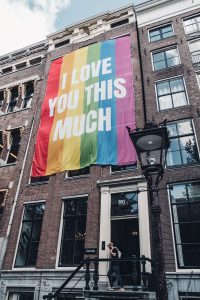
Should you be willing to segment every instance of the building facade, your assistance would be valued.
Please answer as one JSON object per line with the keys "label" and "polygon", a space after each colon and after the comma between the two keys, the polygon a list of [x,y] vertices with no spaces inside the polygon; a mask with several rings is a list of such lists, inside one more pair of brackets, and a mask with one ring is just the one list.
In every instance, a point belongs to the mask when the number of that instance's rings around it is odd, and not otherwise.
{"label": "building facade", "polygon": [[[31,177],[31,168],[38,129],[40,122],[41,106],[44,98],[50,65],[56,59],[66,54],[89,45],[130,35],[131,45],[132,83],[134,88],[136,126],[142,128],[147,120],[158,123],[166,119],[171,141],[164,178],[160,186],[161,223],[166,276],[169,299],[195,299],[200,297],[200,284],[198,255],[200,250],[199,211],[200,174],[199,169],[199,121],[200,39],[200,1],[186,0],[153,0],[134,7],[130,5],[111,12],[107,12],[68,27],[47,37],[45,41],[7,55],[0,57],[0,117],[2,121],[0,131],[0,170],[1,174],[0,189],[0,227],[1,299],[40,299],[44,296],[57,290],[83,259],[87,249],[93,251],[90,257],[108,258],[107,243],[114,239],[120,246],[124,256],[131,256],[152,258],[151,233],[151,213],[147,184],[137,165],[121,166],[101,166],[93,165],[79,170],[63,172],[49,176]],[[85,284],[84,275],[86,270],[82,269],[69,283],[67,288],[73,289],[73,297],[68,298],[66,288],[57,299],[78,299]],[[100,299],[107,286],[107,278],[108,262],[101,262],[99,266],[99,278],[100,293],[87,298]],[[126,296],[137,297],[129,291],[131,270],[130,263],[125,263],[121,271],[126,289]],[[155,300],[155,290],[142,296]],[[152,272],[151,264],[146,263],[147,272]],[[142,290],[141,280],[137,280],[138,290]],[[123,299],[124,295],[114,296]]]}

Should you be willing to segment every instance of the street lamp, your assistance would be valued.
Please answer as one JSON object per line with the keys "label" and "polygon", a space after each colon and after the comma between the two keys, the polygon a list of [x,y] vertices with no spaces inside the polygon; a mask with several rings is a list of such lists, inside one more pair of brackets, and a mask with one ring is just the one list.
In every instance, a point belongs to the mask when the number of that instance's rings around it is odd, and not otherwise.
{"label": "street lamp", "polygon": [[165,272],[164,256],[163,249],[160,217],[161,211],[158,194],[158,185],[163,177],[166,158],[167,151],[170,145],[169,140],[168,133],[166,125],[166,121],[158,125],[150,122],[147,122],[142,130],[138,129],[132,131],[127,127],[129,135],[137,153],[140,166],[142,173],[146,179],[148,183],[148,189],[150,193],[151,211],[151,223],[152,245],[152,253],[153,259],[155,263],[155,267],[156,291],[157,299],[162,300],[168,299],[167,294],[167,290]]}

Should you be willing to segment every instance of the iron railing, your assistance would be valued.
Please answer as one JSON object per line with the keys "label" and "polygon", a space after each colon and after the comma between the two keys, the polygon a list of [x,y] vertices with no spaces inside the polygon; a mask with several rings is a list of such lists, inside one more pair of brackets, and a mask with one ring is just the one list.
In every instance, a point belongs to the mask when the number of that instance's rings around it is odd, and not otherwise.
{"label": "iron railing", "polygon": [[[152,260],[144,256],[138,257],[134,255],[131,257],[116,259],[114,260],[121,264],[125,262],[130,262],[132,265],[132,270],[131,274],[121,276],[129,276],[131,279],[131,285],[133,291],[137,290],[139,285],[142,291],[154,291],[154,281],[155,283],[154,274],[154,264]],[[105,262],[109,263],[112,259],[97,258],[99,257],[93,258],[88,257],[82,261],[79,265],[63,283],[54,293],[50,293],[47,295],[43,296],[43,299],[55,299],[64,289],[67,285],[82,268],[85,273],[84,277],[85,283],[84,291],[88,291],[91,290],[91,277],[93,280],[92,288],[95,292],[99,290],[99,263]],[[147,261],[151,266],[151,273],[146,271],[146,265]],[[71,288],[69,292],[68,290],[68,294],[70,294],[76,285],[76,283],[73,288]],[[92,272],[93,276],[90,276]]]}

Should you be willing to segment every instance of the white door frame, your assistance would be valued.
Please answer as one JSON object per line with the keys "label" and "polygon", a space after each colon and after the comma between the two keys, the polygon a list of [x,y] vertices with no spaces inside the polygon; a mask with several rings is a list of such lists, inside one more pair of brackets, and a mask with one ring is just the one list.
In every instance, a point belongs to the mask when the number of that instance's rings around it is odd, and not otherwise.
{"label": "white door frame", "polygon": [[[151,258],[150,238],[149,221],[149,210],[147,188],[147,182],[138,182],[137,184],[125,185],[111,187],[109,186],[101,186],[101,197],[100,220],[100,224],[99,247],[99,258],[109,258],[109,252],[106,245],[110,242],[111,236],[111,194],[115,193],[124,192],[136,191],[137,189],[145,191],[138,193],[138,209],[139,231],[139,237],[140,255],[144,255],[149,258]],[[103,262],[99,264],[99,269],[100,281],[107,282],[107,277],[102,275],[107,275],[108,266],[108,262],[107,264]],[[146,267],[147,273],[151,271],[150,263],[146,263]]]}

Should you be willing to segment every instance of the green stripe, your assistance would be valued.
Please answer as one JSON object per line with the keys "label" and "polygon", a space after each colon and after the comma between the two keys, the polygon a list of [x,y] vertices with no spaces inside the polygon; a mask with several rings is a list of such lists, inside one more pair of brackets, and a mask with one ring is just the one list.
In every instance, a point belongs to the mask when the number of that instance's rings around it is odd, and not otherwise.
{"label": "green stripe", "polygon": [[[92,163],[96,162],[97,152],[97,140],[98,134],[97,129],[95,132],[88,134],[87,133],[81,136],[81,143],[80,164],[80,168],[86,167],[89,161],[91,165]],[[94,44],[88,47],[88,51],[87,64],[89,64],[92,62],[97,62],[100,58],[100,51],[101,43],[97,43],[99,44]],[[83,111],[86,115],[90,110],[94,110],[97,111],[98,109],[98,102],[91,101],[91,102],[88,106],[86,102],[86,97],[87,95],[85,91],[84,100],[84,109]],[[99,81],[99,77],[92,78],[92,77],[87,81],[85,83],[85,87],[95,83]],[[93,101],[93,97],[92,95],[92,99]]]}

